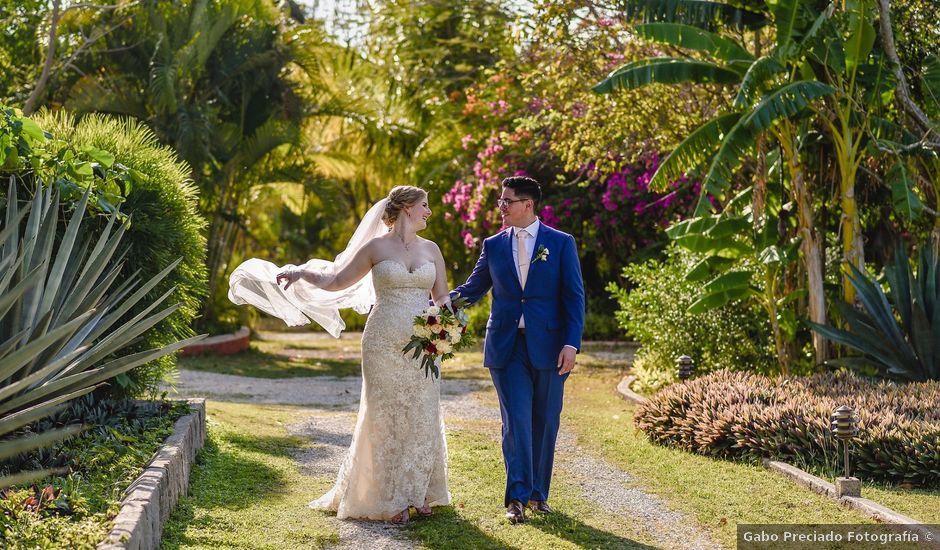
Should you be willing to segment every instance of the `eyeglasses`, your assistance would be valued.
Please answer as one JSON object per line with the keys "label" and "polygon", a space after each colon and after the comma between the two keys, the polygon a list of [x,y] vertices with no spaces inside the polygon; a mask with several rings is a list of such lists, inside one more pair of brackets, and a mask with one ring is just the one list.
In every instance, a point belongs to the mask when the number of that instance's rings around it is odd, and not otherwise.
{"label": "eyeglasses", "polygon": [[499,208],[508,207],[513,203],[532,199],[522,198],[519,199],[499,199],[495,202]]}

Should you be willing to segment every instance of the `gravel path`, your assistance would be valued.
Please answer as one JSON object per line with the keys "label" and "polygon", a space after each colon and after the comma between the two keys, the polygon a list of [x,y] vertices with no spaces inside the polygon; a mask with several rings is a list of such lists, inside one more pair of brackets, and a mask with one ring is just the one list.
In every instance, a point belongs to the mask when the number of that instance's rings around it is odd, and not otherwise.
{"label": "gravel path", "polygon": [[[239,402],[291,404],[305,406],[310,414],[286,428],[290,434],[309,438],[317,444],[298,452],[296,458],[301,470],[308,475],[334,478],[349,446],[358,408],[360,377],[318,377],[286,379],[262,379],[230,375],[181,370],[177,388],[184,396],[200,396]],[[660,498],[637,489],[632,476],[577,446],[575,436],[563,426],[557,446],[556,470],[580,487],[583,497],[632,525],[642,526],[660,548],[722,548],[702,531],[692,526],[693,520],[670,509]],[[468,419],[493,422],[493,439],[499,438],[499,412],[495,406],[483,403],[483,398],[491,402],[492,384],[487,380],[445,380],[442,389],[442,406],[447,424],[453,428]],[[371,548],[395,550],[416,548],[416,543],[402,536],[396,526],[377,522],[333,520],[339,533],[340,545],[336,549]]]}

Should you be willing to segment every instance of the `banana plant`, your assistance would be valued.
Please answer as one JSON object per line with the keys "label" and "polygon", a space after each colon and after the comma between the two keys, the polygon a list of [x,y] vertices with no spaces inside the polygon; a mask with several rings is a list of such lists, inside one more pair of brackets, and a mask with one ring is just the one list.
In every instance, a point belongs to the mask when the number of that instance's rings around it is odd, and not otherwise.
{"label": "banana plant", "polygon": [[878,280],[850,265],[849,280],[856,290],[863,309],[858,311],[852,304],[840,301],[835,303],[848,325],[846,329],[810,323],[810,327],[831,339],[858,351],[863,355],[832,360],[830,364],[859,369],[872,367],[885,377],[907,381],[940,380],[940,263],[931,245],[920,248],[915,274],[903,245],[896,247],[894,264],[884,270],[891,294],[886,294]]}
{"label": "banana plant", "polygon": [[[76,433],[76,427],[23,437],[10,434],[61,409],[70,400],[87,393],[113,377],[202,339],[203,335],[181,341],[162,348],[123,355],[119,351],[178,308],[179,303],[158,309],[170,291],[128,320],[126,313],[176,266],[178,259],[145,283],[132,276],[116,288],[111,288],[121,269],[120,240],[127,227],[116,211],[110,215],[105,228],[96,239],[81,226],[91,191],[87,190],[75,206],[61,236],[57,235],[60,208],[58,194],[52,186],[39,186],[30,200],[21,208],[15,183],[11,180],[6,198],[6,212],[0,232],[0,438],[0,459],[42,446]],[[0,488],[21,483],[46,475],[48,471],[17,472],[0,478]]]}
{"label": "banana plant", "polygon": [[[658,57],[630,63],[615,70],[592,89],[600,94],[654,84],[678,84],[682,83],[733,86],[735,99],[727,109],[698,128],[676,147],[660,166],[650,182],[652,189],[665,189],[667,183],[698,169],[703,173],[702,192],[695,213],[696,217],[705,216],[712,208],[709,196],[723,202],[744,161],[755,153],[755,145],[769,138],[775,141],[789,176],[792,200],[797,206],[799,229],[809,297],[810,319],[825,324],[826,314],[824,297],[821,238],[815,227],[812,194],[801,157],[807,117],[819,101],[834,92],[833,88],[800,70],[804,57],[803,52],[812,44],[824,21],[800,0],[759,0],[746,3],[745,9],[766,15],[776,43],[766,55],[753,54],[742,44],[713,30],[714,25],[703,23],[703,18],[680,10],[669,11],[656,22],[637,25],[634,30],[641,38],[691,52],[686,58]],[[824,338],[814,338],[817,361],[827,359],[828,349]],[[638,4],[648,11],[652,0],[627,3]],[[766,189],[755,189],[754,197],[765,197]],[[756,231],[766,221],[755,217]],[[760,27],[755,25],[755,35],[760,36]]]}
{"label": "banana plant", "polygon": [[737,206],[750,202],[754,187],[749,187],[733,198],[721,214],[708,214],[680,222],[668,228],[667,233],[676,244],[705,257],[690,269],[685,278],[690,281],[703,283],[701,294],[689,307],[689,313],[698,314],[742,300],[751,299],[756,301],[768,315],[781,372],[785,375],[790,375],[793,355],[789,347],[796,334],[797,320],[789,304],[800,297],[800,293],[783,294],[783,273],[796,259],[796,244],[785,244],[778,219],[779,205],[775,204],[764,225],[755,231],[752,211],[749,204],[737,211]]}

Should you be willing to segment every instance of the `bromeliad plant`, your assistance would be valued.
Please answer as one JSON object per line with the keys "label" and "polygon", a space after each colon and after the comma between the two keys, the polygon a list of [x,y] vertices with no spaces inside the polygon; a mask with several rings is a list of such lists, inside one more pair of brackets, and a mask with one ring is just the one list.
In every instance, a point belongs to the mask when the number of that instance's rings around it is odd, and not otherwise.
{"label": "bromeliad plant", "polygon": [[863,308],[861,312],[842,300],[834,303],[848,325],[848,330],[810,323],[811,328],[830,339],[860,352],[862,356],[837,359],[828,363],[856,368],[875,368],[883,377],[915,382],[940,379],[940,263],[932,246],[928,245],[921,248],[918,255],[918,268],[915,275],[903,246],[897,246],[894,265],[886,267],[885,274],[891,292],[888,297],[876,279],[852,266],[848,278],[857,293],[857,297]]}
{"label": "bromeliad plant", "polygon": [[[21,209],[12,180],[7,194],[6,215],[0,230],[0,437],[8,435],[63,408],[68,401],[89,392],[111,378],[203,338],[198,336],[160,348],[124,355],[120,351],[180,307],[178,303],[156,311],[172,290],[128,320],[126,313],[178,264],[178,259],[144,284],[134,276],[111,290],[121,268],[120,241],[127,227],[116,210],[109,217],[107,226],[95,240],[83,232],[81,224],[89,200],[90,190],[76,203],[61,238],[56,238],[59,221],[59,198],[52,186],[39,186],[29,203]],[[44,433],[21,435],[0,441],[0,460],[45,445],[75,433],[76,427]],[[46,475],[48,471],[17,472],[0,478],[0,487],[15,485]]]}

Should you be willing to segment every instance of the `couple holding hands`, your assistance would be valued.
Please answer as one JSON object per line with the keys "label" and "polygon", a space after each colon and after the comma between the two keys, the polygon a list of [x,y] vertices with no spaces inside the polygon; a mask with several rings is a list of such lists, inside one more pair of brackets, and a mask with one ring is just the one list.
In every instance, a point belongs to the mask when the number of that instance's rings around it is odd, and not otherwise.
{"label": "couple holding hands", "polygon": [[413,334],[413,319],[427,307],[429,297],[435,305],[446,306],[459,295],[473,305],[492,289],[491,313],[486,326],[483,367],[488,368],[499,399],[502,422],[502,448],[507,477],[504,503],[510,523],[525,522],[526,509],[551,514],[548,498],[565,381],[574,366],[584,324],[584,288],[574,237],[542,224],[536,214],[541,195],[539,183],[528,177],[505,178],[498,204],[505,229],[483,241],[481,254],[467,282],[449,291],[444,259],[436,243],[418,236],[431,214],[426,192],[416,187],[398,186],[368,211],[346,248],[334,261],[312,260],[301,266],[279,266],[255,258],[240,265],[231,276],[229,298],[237,304],[251,304],[295,326],[315,321],[336,337],[345,326],[337,311],[348,307],[369,315],[362,336],[362,389],[357,422],[351,445],[333,488],[309,506],[336,511],[338,518],[359,518],[406,523],[413,507],[421,515],[431,515],[433,506],[449,504],[445,434],[440,405],[440,379],[427,379],[413,358],[401,352]]}

